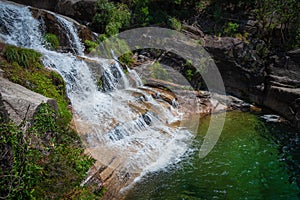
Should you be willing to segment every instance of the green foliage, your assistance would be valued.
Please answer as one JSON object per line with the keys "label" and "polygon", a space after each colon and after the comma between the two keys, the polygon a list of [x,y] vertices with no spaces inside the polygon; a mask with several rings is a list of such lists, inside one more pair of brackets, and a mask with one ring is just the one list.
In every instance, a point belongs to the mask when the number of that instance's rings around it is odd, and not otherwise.
{"label": "green foliage", "polygon": [[189,70],[186,70],[185,74],[187,79],[189,80],[187,81],[191,81],[193,76],[194,76],[194,74],[192,70],[191,69],[187,69]]}
{"label": "green foliage", "polygon": [[73,191],[66,195],[68,199],[75,199],[90,200],[101,199],[101,197],[103,197],[106,191],[106,189],[107,188],[103,187],[99,190],[95,190],[94,192],[94,187],[88,186],[90,187],[78,187],[73,190]]}
{"label": "green foliage", "polygon": [[[57,72],[49,70],[43,67],[36,68],[35,65],[30,65],[26,68],[20,66],[19,62],[15,62],[14,60],[10,61],[10,59],[6,59],[11,63],[4,64],[2,67],[8,79],[29,89],[33,91],[41,94],[47,97],[55,99],[58,105],[60,121],[63,123],[68,124],[71,119],[71,114],[68,109],[69,101],[66,96],[65,83],[61,76]],[[5,52],[12,51],[18,54],[20,48],[16,47],[8,46]],[[22,52],[27,52],[27,49],[22,49]],[[11,52],[6,54],[9,54],[12,58]],[[35,60],[35,62],[40,62],[39,60]],[[34,60],[31,57],[30,61]],[[29,49],[30,52],[34,50]],[[13,50],[7,50],[11,48]],[[31,53],[34,55],[36,53]],[[17,52],[14,50],[17,49]],[[36,54],[40,55],[39,53]],[[37,64],[41,65],[40,63]]]}
{"label": "green foliage", "polygon": [[149,9],[149,0],[143,0],[145,1],[139,0],[133,0],[133,4],[132,8],[133,12],[132,21],[133,24],[137,24],[143,26],[144,26],[148,25],[151,19]]}
{"label": "green foliage", "polygon": [[171,18],[169,18],[169,24],[172,29],[179,31],[182,29],[181,22],[175,18],[173,17]]}
{"label": "green foliage", "polygon": [[106,34],[100,34],[98,37],[98,38],[101,42],[104,41],[108,38]]}
{"label": "green foliage", "polygon": [[[5,197],[8,199],[33,199],[35,193],[34,186],[39,182],[42,172],[42,168],[36,163],[40,157],[38,150],[32,149],[23,133],[22,129],[11,123],[7,124],[0,123],[0,133],[1,131],[0,139],[1,153],[1,160],[6,159],[6,163],[1,163],[0,174],[1,177],[0,182],[0,191],[1,197]],[[5,153],[9,154],[6,157]]]}
{"label": "green foliage", "polygon": [[131,57],[133,57],[133,53],[131,52],[127,53],[126,53],[122,55],[119,57],[119,61],[120,61],[122,65],[126,65],[129,66],[135,62],[133,58]]}
{"label": "green foliage", "polygon": [[54,50],[58,48],[59,46],[59,41],[58,37],[54,34],[50,33],[46,33],[44,37],[44,39],[50,47],[50,48]]}
{"label": "green foliage", "polygon": [[227,35],[232,36],[237,33],[239,26],[237,23],[229,22],[226,27],[225,27],[223,32]]}
{"label": "green foliage", "polygon": [[129,25],[130,21],[130,12],[125,4],[109,2],[108,0],[98,0],[97,3],[97,12],[93,19],[95,26],[97,26],[100,31],[100,32],[104,33],[108,36],[111,36],[117,34],[121,28],[123,28]]}
{"label": "green foliage", "polygon": [[35,116],[31,127],[24,131],[23,124],[17,126],[11,123],[6,124],[0,123],[0,146],[1,150],[0,155],[2,159],[6,159],[6,162],[0,165],[0,191],[1,197],[6,196],[7,199],[58,199],[73,191],[75,187],[77,191],[84,191],[94,197],[99,199],[99,195],[95,194],[87,189],[79,186],[80,183],[85,176],[88,169],[89,169],[95,160],[83,154],[83,150],[80,145],[78,136],[75,132],[70,130],[67,126],[62,126],[57,115],[56,111],[51,108],[46,104],[42,104]]}
{"label": "green foliage", "polygon": [[[300,14],[295,21],[293,36],[294,36],[293,42],[293,46],[296,47],[298,47],[299,49],[300,45]],[[300,11],[300,8],[299,9]]]}
{"label": "green foliage", "polygon": [[207,6],[206,4],[208,3],[204,1],[198,1],[200,2],[196,2],[196,8],[197,12],[201,12],[205,10]]}
{"label": "green foliage", "polygon": [[221,21],[222,15],[222,8],[218,5],[216,5],[214,10],[213,13],[214,20],[217,22]]}
{"label": "green foliage", "polygon": [[89,40],[85,40],[84,43],[87,48],[88,53],[94,51],[92,50],[96,50],[94,49],[98,47],[98,44],[95,42]]}
{"label": "green foliage", "polygon": [[159,79],[163,80],[167,80],[169,79],[167,70],[163,68],[159,62],[155,62],[151,67],[150,69],[151,73],[151,78]]}
{"label": "green foliage", "polygon": [[284,45],[290,43],[294,42],[296,38],[297,31],[296,31],[299,26],[300,21],[299,23],[300,2],[293,0],[280,1],[274,0],[257,0],[256,2],[257,6],[256,6],[254,11],[257,19],[261,25],[259,36],[266,40],[265,41],[269,43],[272,38],[271,36],[274,29],[279,27],[281,30],[281,40]]}
{"label": "green foliage", "polygon": [[21,66],[27,68],[32,67],[39,68],[41,67],[41,63],[40,59],[42,55],[39,53],[31,49],[26,49],[14,46],[7,46],[4,53],[4,57],[11,63],[16,62]]}

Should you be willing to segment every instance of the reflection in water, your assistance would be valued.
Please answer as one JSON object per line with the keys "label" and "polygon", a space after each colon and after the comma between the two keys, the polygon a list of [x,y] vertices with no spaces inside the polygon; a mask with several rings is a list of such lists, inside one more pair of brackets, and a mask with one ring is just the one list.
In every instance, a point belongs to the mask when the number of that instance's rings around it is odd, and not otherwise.
{"label": "reflection in water", "polygon": [[[258,117],[249,113],[233,112],[229,112],[227,117],[223,132],[217,144],[211,153],[203,159],[199,159],[197,150],[192,155],[188,155],[182,162],[175,166],[171,166],[167,170],[154,173],[147,176],[132,189],[127,196],[126,199],[219,199],[299,199],[299,188],[296,180],[299,173],[299,136],[281,124],[266,124]],[[197,137],[192,148],[199,149],[208,125],[209,119],[208,117],[201,122],[201,126]]]}

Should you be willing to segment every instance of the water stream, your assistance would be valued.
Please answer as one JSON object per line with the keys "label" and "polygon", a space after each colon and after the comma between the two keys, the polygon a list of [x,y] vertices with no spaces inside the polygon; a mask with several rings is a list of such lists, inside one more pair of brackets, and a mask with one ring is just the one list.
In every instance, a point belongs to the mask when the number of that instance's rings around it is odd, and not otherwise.
{"label": "water stream", "polygon": [[[108,165],[114,159],[119,159],[117,166],[120,171],[141,173],[145,175],[128,194],[127,199],[252,199],[299,199],[299,189],[296,183],[299,178],[299,136],[286,138],[274,137],[279,129],[281,134],[285,135],[285,129],[271,127],[263,122],[259,117],[247,113],[233,112],[229,114],[221,137],[213,151],[205,158],[199,159],[197,151],[201,145],[209,119],[204,120],[198,134],[193,133],[183,127],[176,127],[169,125],[182,116],[177,107],[176,101],[172,100],[171,105],[154,98],[147,92],[135,70],[128,70],[129,74],[125,74],[118,62],[99,58],[89,58],[98,63],[102,72],[103,90],[99,91],[95,77],[88,64],[83,59],[79,59],[77,55],[83,55],[83,47],[72,23],[60,16],[56,16],[58,20],[68,34],[68,38],[76,55],[69,53],[61,53],[49,50],[44,45],[40,22],[32,17],[29,8],[13,5],[0,1],[0,38],[8,44],[35,49],[43,54],[43,62],[45,66],[59,72],[67,83],[67,92],[73,107],[76,126],[89,153],[104,165]],[[283,143],[288,140],[293,140],[292,145]],[[128,81],[129,77],[136,81]]]}

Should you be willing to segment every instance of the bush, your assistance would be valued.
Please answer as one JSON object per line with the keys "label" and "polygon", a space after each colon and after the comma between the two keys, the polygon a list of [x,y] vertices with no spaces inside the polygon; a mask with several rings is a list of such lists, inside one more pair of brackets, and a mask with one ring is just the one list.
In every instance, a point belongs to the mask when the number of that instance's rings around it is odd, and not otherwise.
{"label": "bush", "polygon": [[86,188],[78,186],[95,160],[83,154],[83,149],[80,143],[80,139],[77,134],[66,126],[62,126],[59,122],[58,114],[46,104],[42,104],[35,116],[32,126],[25,131],[22,126],[17,126],[11,123],[0,123],[0,150],[1,161],[7,160],[0,165],[0,191],[1,197],[6,196],[6,199],[61,199],[67,194],[71,192],[75,189],[80,193],[88,194],[95,198],[99,198],[99,196]]}
{"label": "bush", "polygon": [[132,57],[133,57],[133,53],[131,52],[127,53],[126,53],[119,57],[119,61],[120,61],[122,65],[126,65],[129,66],[134,63],[134,61]]}
{"label": "bush", "polygon": [[33,67],[39,68],[42,67],[40,58],[41,58],[42,55],[38,52],[35,51],[31,49],[26,49],[14,46],[7,46],[4,53],[4,57],[11,63],[16,62],[21,66],[26,68]]}
{"label": "bush", "polygon": [[276,28],[281,28],[281,38],[282,44],[288,46],[295,41],[296,37],[297,31],[296,31],[299,26],[300,22],[299,16],[300,8],[300,2],[293,0],[280,1],[274,0],[257,0],[255,10],[254,10],[256,18],[260,22],[261,26],[259,30],[259,36],[265,40],[265,42],[269,43],[271,42],[273,30]]}
{"label": "bush", "polygon": [[193,76],[194,76],[194,74],[192,70],[191,69],[187,69],[185,73],[186,77],[188,80],[189,81],[191,81]]}
{"label": "bush", "polygon": [[226,27],[225,27],[223,32],[227,35],[232,36],[237,33],[239,26],[237,23],[229,22]]}
{"label": "bush", "polygon": [[59,46],[59,41],[58,37],[54,34],[48,33],[46,33],[44,37],[44,39],[46,42],[50,47],[50,48],[54,50],[58,48]]}
{"label": "bush", "polygon": [[121,28],[123,28],[129,25],[130,21],[130,12],[125,4],[119,3],[108,2],[108,0],[98,0],[97,3],[97,12],[93,20],[94,26],[96,26],[98,30],[102,33],[104,33],[108,36],[111,36],[117,34]]}
{"label": "bush", "polygon": [[132,23],[140,26],[144,26],[148,25],[151,19],[149,9],[149,0],[142,0],[144,1],[138,0],[133,0],[133,4],[132,9],[133,10]]}
{"label": "bush", "polygon": [[172,29],[179,31],[182,29],[181,22],[175,18],[169,18],[169,24]]}
{"label": "bush", "polygon": [[84,42],[85,46],[87,49],[88,53],[92,52],[94,50],[96,49],[94,48],[98,47],[98,44],[97,43],[90,40],[85,40]]}

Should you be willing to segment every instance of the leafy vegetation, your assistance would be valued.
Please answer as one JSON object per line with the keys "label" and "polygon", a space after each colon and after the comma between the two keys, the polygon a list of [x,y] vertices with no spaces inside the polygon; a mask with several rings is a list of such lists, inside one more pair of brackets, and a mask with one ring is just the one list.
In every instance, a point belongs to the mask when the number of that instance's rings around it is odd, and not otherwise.
{"label": "leafy vegetation", "polygon": [[84,178],[88,170],[95,161],[83,153],[83,148],[79,137],[77,133],[69,127],[69,123],[72,116],[68,108],[69,101],[66,95],[65,83],[61,76],[55,71],[51,71],[43,67],[40,60],[41,54],[31,49],[26,49],[13,46],[4,46],[3,51],[0,55],[0,65],[5,77],[12,81],[50,98],[54,98],[58,104],[58,112],[46,104],[42,104],[35,115],[32,122],[24,121],[18,126],[5,119],[5,113],[0,113],[0,180],[0,195],[1,199],[72,199],[99,199],[106,190],[93,185],[85,187],[80,187],[80,183]]}
{"label": "leafy vegetation", "polygon": [[179,31],[182,29],[181,22],[175,18],[173,17],[169,19],[169,24],[172,29]]}
{"label": "leafy vegetation", "polygon": [[[244,29],[246,21],[250,19],[258,22],[258,32],[251,36],[264,40],[266,43],[271,45],[273,38],[281,40],[280,45],[289,48],[299,46],[300,38],[300,2],[293,0],[282,1],[276,0],[257,0],[253,1],[247,0],[225,0],[221,1],[213,0],[206,0],[200,1],[190,0],[186,1],[178,0],[158,0],[154,1],[146,0],[125,0],[121,3],[111,2],[107,0],[98,0],[98,10],[94,20],[98,32],[105,34],[105,37],[117,34],[119,30],[129,28],[153,25],[171,28],[180,31],[183,23],[192,24],[196,25],[202,28],[204,32],[220,36],[231,36],[240,38],[249,43],[249,33]],[[276,31],[281,31],[280,35],[275,34]]]}
{"label": "leafy vegetation", "polygon": [[119,57],[119,61],[120,61],[122,65],[126,65],[129,66],[135,62],[135,60],[131,57],[133,57],[133,53],[131,52],[127,53],[126,53],[122,55]]}
{"label": "leafy vegetation", "polygon": [[90,40],[85,40],[84,42],[86,49],[87,47],[87,52],[89,53],[93,51],[94,49],[98,47],[98,44],[97,43]]}
{"label": "leafy vegetation", "polygon": [[46,40],[47,45],[49,45],[50,49],[54,50],[57,49],[58,49],[59,45],[59,41],[58,37],[54,34],[50,33],[46,33],[44,37],[45,42]]}
{"label": "leafy vegetation", "polygon": [[300,22],[300,18],[299,14],[300,10],[300,2],[293,0],[282,1],[274,0],[256,0],[257,5],[254,10],[256,15],[257,20],[261,23],[261,28],[259,29],[261,37],[262,37],[269,42],[271,38],[273,31],[277,28],[281,29],[281,40],[284,45],[289,43],[294,45],[298,43],[297,34],[298,29],[299,31]]}
{"label": "leafy vegetation", "polygon": [[237,23],[229,22],[227,26],[225,28],[223,32],[227,35],[233,36],[237,33],[239,25]]}
{"label": "leafy vegetation", "polygon": [[94,18],[94,27],[102,33],[104,33],[108,36],[111,36],[117,34],[121,28],[123,28],[129,25],[130,19],[130,12],[125,4],[109,2],[108,0],[98,0],[97,3],[97,13]]}
{"label": "leafy vegetation", "polygon": [[45,96],[56,100],[58,105],[59,113],[60,118],[62,123],[67,124],[71,119],[71,114],[68,109],[69,101],[66,95],[65,87],[65,83],[61,76],[55,71],[51,71],[43,67],[40,60],[41,54],[31,49],[27,49],[11,46],[7,46],[4,55],[8,62],[7,63],[4,59],[1,67],[4,71],[8,79],[29,89]]}
{"label": "leafy vegetation", "polygon": [[187,80],[191,81],[193,76],[194,75],[192,70],[190,69],[188,69],[188,71],[187,69],[185,73]]}
{"label": "leafy vegetation", "polygon": [[5,51],[4,54],[5,58],[11,63],[15,62],[19,64],[18,65],[22,66],[25,68],[41,68],[42,66],[40,61],[41,55],[41,54],[31,49],[26,49],[14,46],[7,46]]}
{"label": "leafy vegetation", "polygon": [[59,116],[48,104],[42,104],[30,128],[24,130],[25,121],[19,127],[10,122],[0,124],[0,147],[1,151],[0,174],[0,190],[1,198],[12,199],[59,199],[64,198],[75,190],[78,196],[83,196],[91,198],[99,198],[99,194],[93,192],[93,190],[78,186],[86,175],[87,170],[90,168],[94,161],[93,159],[83,154],[83,149],[81,146],[80,139],[74,131],[59,123]]}

